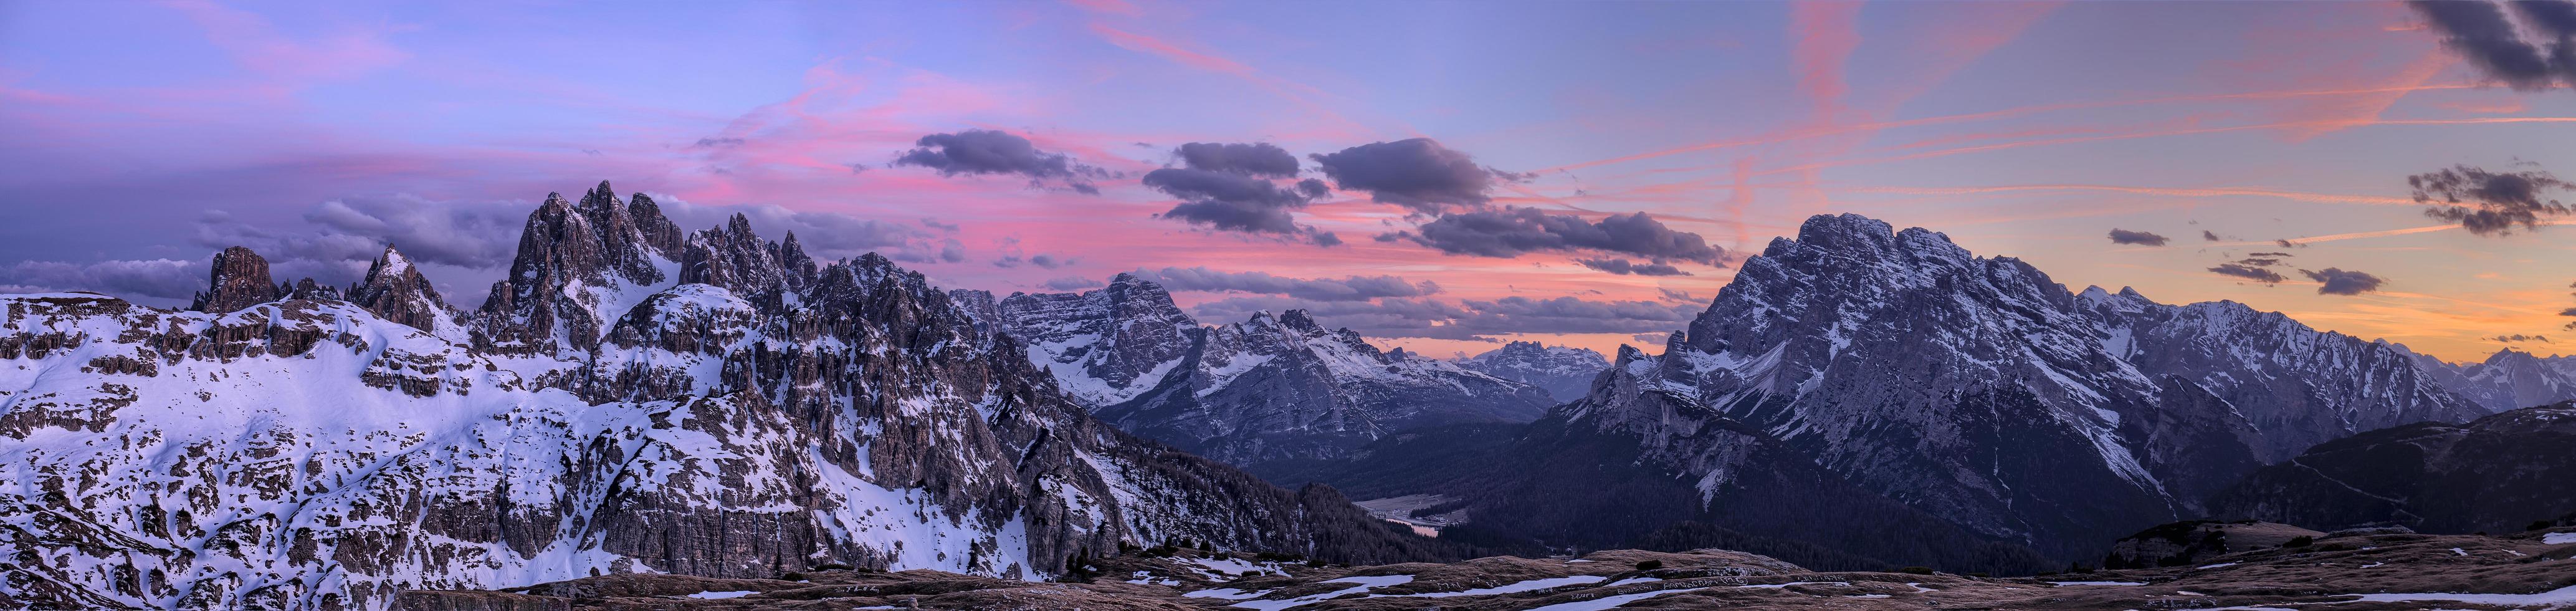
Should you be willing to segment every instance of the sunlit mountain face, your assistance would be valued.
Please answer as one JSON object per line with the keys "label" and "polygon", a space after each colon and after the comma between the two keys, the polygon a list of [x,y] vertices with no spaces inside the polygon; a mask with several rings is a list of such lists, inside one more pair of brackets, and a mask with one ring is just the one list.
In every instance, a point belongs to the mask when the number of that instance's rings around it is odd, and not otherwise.
{"label": "sunlit mountain face", "polygon": [[2576,368],[2576,263],[2563,246],[2576,192],[2576,1],[2334,2],[1187,3],[1133,0],[902,5],[813,2],[543,5],[0,2],[0,248],[0,482],[0,608],[476,609],[826,605],[838,608],[1382,608],[1401,596],[1467,609],[1752,606],[1972,604],[2101,608],[2546,605],[2576,601],[2562,575],[2576,544],[2567,432]]}

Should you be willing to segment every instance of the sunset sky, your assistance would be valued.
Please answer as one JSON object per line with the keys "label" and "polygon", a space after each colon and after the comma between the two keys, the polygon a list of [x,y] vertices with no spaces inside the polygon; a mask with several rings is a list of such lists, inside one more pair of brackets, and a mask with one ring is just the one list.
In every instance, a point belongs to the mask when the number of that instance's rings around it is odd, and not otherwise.
{"label": "sunset sky", "polygon": [[[2576,349],[2498,336],[2560,336],[2576,270],[2576,227],[2548,227],[2565,209],[2538,206],[2536,225],[2476,233],[2427,214],[2408,178],[2460,167],[2527,178],[2576,171],[2576,97],[2544,67],[2537,78],[2459,51],[2464,25],[2394,2],[1853,3],[1083,2],[358,4],[0,1],[0,292],[94,290],[170,307],[204,286],[209,254],[234,243],[261,250],[284,276],[348,283],[388,240],[414,256],[451,301],[471,310],[507,266],[525,214],[551,190],[576,196],[601,180],[656,196],[691,230],[743,211],[771,239],[788,230],[830,257],[884,251],[946,286],[1009,292],[1079,290],[1123,271],[1148,270],[1207,324],[1239,321],[1252,310],[1306,307],[1382,342],[1442,356],[1524,338],[1603,349],[1682,327],[1731,279],[1735,264],[1814,213],[1851,212],[1944,232],[1978,255],[2022,257],[2072,289],[2130,286],[2167,304],[2230,299],[2354,336],[2389,339],[2450,360],[2475,360],[2506,345],[2546,355]],[[2549,23],[2500,12],[2537,40]]]}

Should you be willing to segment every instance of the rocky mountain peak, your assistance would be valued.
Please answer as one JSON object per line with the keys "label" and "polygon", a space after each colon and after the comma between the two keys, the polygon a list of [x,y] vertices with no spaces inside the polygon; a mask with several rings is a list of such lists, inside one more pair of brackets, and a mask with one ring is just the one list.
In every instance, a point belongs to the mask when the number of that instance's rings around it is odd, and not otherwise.
{"label": "rocky mountain peak", "polygon": [[483,349],[514,353],[589,351],[619,315],[676,280],[677,264],[647,239],[643,227],[669,223],[655,210],[651,216],[658,221],[639,223],[632,213],[634,205],[621,206],[606,181],[584,194],[583,203],[577,205],[554,192],[528,216],[508,276],[495,283],[472,331]]}
{"label": "rocky mountain peak", "polygon": [[1016,293],[993,304],[991,315],[1001,329],[1028,345],[1031,361],[1052,371],[1064,388],[1079,401],[1095,409],[1130,399],[1154,385],[1190,350],[1200,324],[1181,310],[1162,286],[1130,274],[1119,274],[1105,287],[1079,293]]}
{"label": "rocky mountain peak", "polygon": [[456,325],[459,313],[445,301],[414,264],[393,246],[389,244],[370,266],[365,276],[348,294],[350,301],[383,319],[433,333]]}
{"label": "rocky mountain peak", "polygon": [[212,313],[229,313],[260,304],[278,300],[287,292],[272,280],[268,261],[247,247],[233,246],[218,252],[213,258],[210,275],[210,289],[197,295],[189,309]]}
{"label": "rocky mountain peak", "polygon": [[779,245],[777,258],[784,267],[786,278],[792,286],[801,288],[813,280],[819,269],[817,262],[806,250],[793,231],[788,231]]}
{"label": "rocky mountain peak", "polygon": [[1314,320],[1307,310],[1301,309],[1290,309],[1281,314],[1278,318],[1278,322],[1283,326],[1300,331],[1320,333],[1324,331],[1323,327]]}
{"label": "rocky mountain peak", "polygon": [[[2028,540],[2053,553],[2106,523],[2119,528],[2171,519],[2262,460],[2280,460],[2309,445],[2358,431],[2424,420],[2458,421],[2474,416],[2465,400],[2443,389],[2397,349],[2307,327],[2285,317],[2226,302],[2173,306],[2150,302],[2132,290],[2071,292],[2034,267],[2011,257],[1977,258],[1937,232],[1846,214],[1810,217],[1795,240],[1774,240],[1761,256],[1750,258],[1677,344],[1658,358],[1623,349],[1618,368],[1655,361],[1637,384],[1606,384],[1560,412],[1641,437],[1648,447],[1681,448],[1684,457],[1716,449],[1697,439],[1716,422],[1768,432],[1878,494],[1901,499],[1987,535]],[[2028,516],[2013,509],[2035,497],[2121,499],[2127,509],[2090,516]],[[1996,469],[1990,457],[2005,454],[2048,459]],[[1989,463],[1965,464],[1957,455],[1990,456]]]}
{"label": "rocky mountain peak", "polygon": [[[703,230],[692,234],[682,250],[680,282],[722,286],[746,296],[773,292],[790,286],[788,267],[779,260],[779,246],[762,240],[754,231],[745,216],[736,213],[722,229]],[[795,285],[804,284],[800,277]]]}
{"label": "rocky mountain peak", "polygon": [[1546,390],[1553,399],[1562,402],[1579,398],[1589,391],[1592,381],[1607,365],[1607,359],[1600,353],[1591,349],[1562,346],[1548,346],[1534,341],[1512,341],[1500,348],[1460,360],[1459,366],[1496,377],[1532,385]]}
{"label": "rocky mountain peak", "polygon": [[685,234],[676,224],[662,213],[657,203],[647,194],[638,192],[631,195],[627,209],[637,228],[646,243],[651,245],[655,252],[668,259],[676,259],[683,245]]}

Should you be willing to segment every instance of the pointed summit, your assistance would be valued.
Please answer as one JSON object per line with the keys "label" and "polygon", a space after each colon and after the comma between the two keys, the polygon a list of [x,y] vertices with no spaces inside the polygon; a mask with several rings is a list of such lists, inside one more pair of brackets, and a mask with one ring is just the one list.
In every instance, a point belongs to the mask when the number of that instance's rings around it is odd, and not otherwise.
{"label": "pointed summit", "polygon": [[208,292],[198,294],[189,309],[212,313],[227,313],[237,311],[251,306],[278,300],[284,293],[271,278],[268,261],[247,247],[233,245],[214,255],[210,277],[210,288]]}
{"label": "pointed summit", "polygon": [[412,262],[389,244],[370,267],[365,277],[349,294],[350,301],[386,320],[426,331],[436,332],[445,323],[453,325],[458,313],[445,302]]}

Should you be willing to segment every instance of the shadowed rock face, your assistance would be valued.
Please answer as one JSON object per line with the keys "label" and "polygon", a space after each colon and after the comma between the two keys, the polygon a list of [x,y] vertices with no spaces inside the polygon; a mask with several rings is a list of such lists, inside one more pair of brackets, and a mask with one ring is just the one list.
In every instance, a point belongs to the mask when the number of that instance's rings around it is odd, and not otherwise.
{"label": "shadowed rock face", "polygon": [[2576,403],[2507,411],[2462,425],[2425,423],[2370,432],[2316,446],[2287,462],[2262,468],[2219,495],[2211,507],[2214,515],[2295,523],[2328,529],[2394,525],[2430,532],[2511,531],[2537,521],[2576,517]]}
{"label": "shadowed rock face", "polygon": [[[390,249],[350,301],[317,298],[253,304],[232,313],[168,312],[86,294],[0,297],[0,357],[28,365],[0,371],[0,436],[12,454],[0,474],[23,485],[0,492],[0,546],[34,557],[0,567],[0,585],[0,595],[0,606],[384,608],[400,589],[502,587],[600,574],[659,572],[746,579],[829,563],[1031,579],[1062,573],[1073,559],[1176,538],[1364,563],[1460,556],[1465,548],[1376,521],[1329,488],[1282,490],[1233,469],[1127,435],[1088,416],[1012,343],[976,329],[944,290],[876,255],[817,265],[795,244],[762,241],[742,219],[679,244],[694,269],[679,270],[601,187],[579,207],[553,197],[532,216],[513,280],[455,333],[442,332],[434,292]],[[386,319],[427,314],[428,327]]]}
{"label": "shadowed rock face", "polygon": [[196,296],[189,310],[221,314],[238,311],[250,306],[277,300],[283,295],[278,286],[271,278],[268,262],[247,247],[236,246],[225,249],[214,256],[210,278],[210,290]]}

